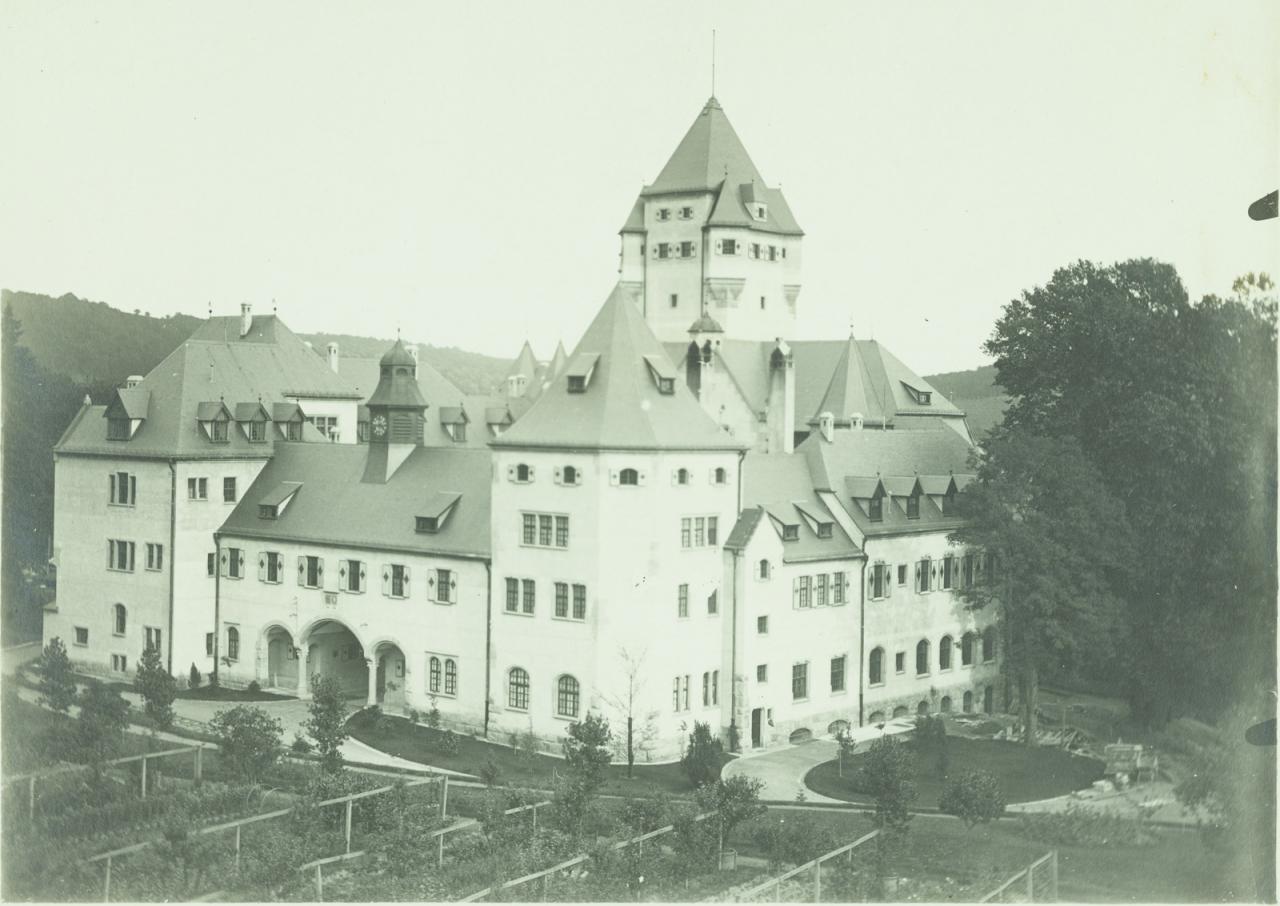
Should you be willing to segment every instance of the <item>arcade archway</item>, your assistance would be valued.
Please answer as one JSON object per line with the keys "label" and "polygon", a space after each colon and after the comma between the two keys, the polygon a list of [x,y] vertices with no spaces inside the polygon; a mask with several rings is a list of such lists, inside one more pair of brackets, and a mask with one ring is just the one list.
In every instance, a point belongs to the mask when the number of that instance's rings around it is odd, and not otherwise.
{"label": "arcade archway", "polygon": [[370,675],[369,666],[363,646],[359,639],[346,625],[336,620],[323,620],[306,629],[301,637],[306,654],[306,675],[308,687],[311,677],[331,678],[336,681],[344,697],[367,701],[370,689]]}

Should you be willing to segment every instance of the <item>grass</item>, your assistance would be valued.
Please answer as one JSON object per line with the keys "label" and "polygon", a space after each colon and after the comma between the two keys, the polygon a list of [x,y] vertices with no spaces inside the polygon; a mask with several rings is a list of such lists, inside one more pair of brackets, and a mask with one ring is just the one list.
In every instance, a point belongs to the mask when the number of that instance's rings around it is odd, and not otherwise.
{"label": "grass", "polygon": [[[176,700],[192,700],[230,702],[254,702],[292,700],[296,697],[259,690],[255,691],[206,684],[193,689],[181,685],[176,692]],[[118,692],[140,694],[134,683],[121,681],[105,681],[106,686]],[[82,683],[105,682],[94,677],[78,675],[77,680]]]}
{"label": "grass", "polygon": [[[1068,753],[1058,748],[1040,747],[1029,750],[1019,743],[991,740],[977,740],[951,736],[947,740],[950,775],[969,769],[984,769],[997,777],[1008,802],[1017,803],[1056,797],[1087,786],[1102,776],[1103,764],[1096,760]],[[870,798],[853,791],[853,780],[865,761],[865,753],[845,759],[842,778],[836,760],[826,762],[810,770],[805,778],[805,786],[817,793],[846,801],[869,802]],[[937,747],[931,740],[915,740],[910,744],[915,752],[915,782],[918,794],[915,805],[935,808],[944,785],[937,772]]]}
{"label": "grass", "polygon": [[[1139,848],[1126,846],[1059,846],[1059,899],[1072,902],[1214,902],[1252,900],[1257,897],[1250,883],[1251,874],[1233,865],[1231,854],[1207,849],[1195,831],[1159,830],[1155,844]],[[1054,847],[1026,839],[1018,820],[1006,820],[969,831],[961,821],[949,817],[917,816],[912,820],[902,850],[893,856],[890,867],[902,877],[942,880],[986,875],[997,879],[991,889]],[[825,824],[847,843],[873,828],[869,816],[835,810],[823,811],[770,807],[768,819]],[[748,825],[737,829],[730,843],[742,854],[754,854]]]}
{"label": "grass", "polygon": [[[348,720],[347,729],[352,737],[384,752],[424,764],[474,774],[490,760],[499,771],[498,782],[512,786],[551,790],[556,776],[564,771],[564,761],[547,755],[521,753],[507,746],[457,734],[457,752],[450,754],[441,751],[439,741],[444,733],[411,722],[404,718],[359,711]],[[628,779],[626,765],[611,765],[607,771],[602,794],[641,797],[661,794],[689,796],[694,790],[679,763],[659,765],[635,765],[632,777]],[[722,765],[731,759],[725,755]]]}

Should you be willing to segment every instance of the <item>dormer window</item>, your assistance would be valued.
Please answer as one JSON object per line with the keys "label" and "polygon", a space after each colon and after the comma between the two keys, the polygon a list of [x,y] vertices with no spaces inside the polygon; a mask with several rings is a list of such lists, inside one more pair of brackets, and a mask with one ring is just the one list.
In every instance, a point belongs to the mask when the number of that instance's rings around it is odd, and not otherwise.
{"label": "dormer window", "polygon": [[829,522],[823,522],[818,524],[818,529],[817,534],[819,538],[831,538],[833,534],[833,524]]}
{"label": "dormer window", "polygon": [[286,440],[298,442],[302,440],[302,422],[300,421],[286,423],[285,428],[285,434]]}
{"label": "dormer window", "polygon": [[675,383],[672,378],[665,377],[659,379],[658,386],[659,392],[665,395],[673,395]]}
{"label": "dormer window", "polygon": [[415,517],[415,532],[420,533],[432,534],[439,532],[444,526],[454,507],[460,499],[461,494],[450,492],[437,492],[426,501],[419,513]]}
{"label": "dormer window", "polygon": [[252,443],[261,443],[266,441],[265,422],[255,421],[247,424],[247,432],[248,440]]}
{"label": "dormer window", "polygon": [[763,221],[767,220],[768,213],[766,204],[762,203],[756,203],[752,205],[751,216],[758,221]]}
{"label": "dormer window", "polygon": [[586,386],[586,379],[582,376],[574,375],[570,375],[568,379],[568,390],[572,393],[580,393],[585,392]]}
{"label": "dormer window", "polygon": [[126,441],[130,439],[131,429],[130,420],[123,418],[109,418],[107,436],[108,440]]}
{"label": "dormer window", "polygon": [[942,497],[940,508],[944,514],[952,512],[956,498],[956,489],[953,483]]}
{"label": "dormer window", "polygon": [[883,519],[883,497],[878,495],[868,500],[868,515],[871,522],[881,522]]}
{"label": "dormer window", "polygon": [[419,533],[434,533],[438,531],[438,521],[436,517],[432,516],[417,516],[415,519],[415,531]]}
{"label": "dormer window", "polygon": [[918,489],[913,489],[912,493],[906,499],[906,514],[909,519],[918,519],[920,515],[920,497]]}
{"label": "dormer window", "polygon": [[599,353],[578,353],[566,368],[567,388],[569,393],[584,393],[588,387],[599,359]]}
{"label": "dormer window", "polygon": [[679,215],[680,219],[687,220],[692,219],[693,215],[693,206],[684,206],[680,208]]}
{"label": "dormer window", "polygon": [[260,519],[274,520],[283,514],[302,485],[298,482],[282,482],[260,500],[258,507],[258,514]]}
{"label": "dormer window", "polygon": [[796,541],[799,537],[799,524],[788,524],[783,526],[782,537],[783,541]]}
{"label": "dormer window", "polygon": [[278,509],[276,505],[268,504],[259,504],[258,513],[260,519],[275,520],[278,516]]}
{"label": "dormer window", "polygon": [[228,423],[224,420],[216,420],[209,423],[209,428],[210,432],[209,436],[211,441],[217,443],[224,443],[228,442]]}
{"label": "dormer window", "polygon": [[915,403],[921,405],[931,405],[931,391],[923,390],[917,388],[902,381],[902,386]]}
{"label": "dormer window", "polygon": [[644,355],[645,361],[651,376],[660,394],[673,396],[674,392],[676,374],[670,362],[665,356],[657,355]]}

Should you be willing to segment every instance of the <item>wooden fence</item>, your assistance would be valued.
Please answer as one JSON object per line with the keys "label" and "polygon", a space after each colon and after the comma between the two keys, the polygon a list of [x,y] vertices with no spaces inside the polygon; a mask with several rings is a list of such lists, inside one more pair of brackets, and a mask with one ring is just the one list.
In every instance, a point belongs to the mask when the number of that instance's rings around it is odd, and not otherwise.
{"label": "wooden fence", "polygon": [[[202,777],[204,745],[194,745],[121,757],[104,762],[104,768],[141,761],[140,780],[140,797],[145,800],[147,793],[147,767],[150,760],[194,753],[193,768],[193,779],[198,785]],[[34,820],[37,782],[41,780],[66,774],[91,770],[91,766],[82,764],[69,764],[31,773],[4,777],[0,781],[5,787],[24,782],[28,785],[28,820]]]}
{"label": "wooden fence", "polygon": [[997,902],[1056,902],[1058,897],[1058,858],[1057,851],[1053,850],[1033,862],[980,899],[978,903]]}
{"label": "wooden fence", "polygon": [[[550,877],[558,872],[563,871],[588,861],[593,857],[589,854],[583,853],[563,862],[548,868],[480,890],[464,898],[459,902],[472,902],[480,900],[490,895],[496,890],[508,890],[541,879],[543,883],[543,892],[544,898]],[[613,844],[612,848],[616,851],[637,843],[642,849],[643,842],[669,833],[675,829],[675,825],[671,824]],[[716,812],[695,815],[693,821],[699,822],[715,816]],[[718,844],[723,852],[723,833]],[[544,805],[550,803],[538,803]]]}
{"label": "wooden fence", "polygon": [[[237,872],[240,866],[242,828],[252,824],[287,816],[297,810],[295,806],[197,829],[194,833],[201,836],[235,830],[234,860]],[[398,785],[390,785],[371,790],[337,797],[317,803],[316,808],[345,804],[344,822],[346,850],[343,856],[351,855],[352,811],[354,801],[386,793],[396,789]],[[84,861],[88,863],[105,862],[103,902],[109,902],[113,860],[143,850],[160,843],[162,839],[152,839],[92,856]],[[431,783],[441,783],[440,818],[444,818],[447,799],[448,780],[447,776],[423,778],[402,784],[405,788]],[[462,828],[458,826],[436,831],[440,835],[440,859],[443,852],[443,835]]]}
{"label": "wooden fence", "polygon": [[813,895],[813,902],[821,902],[821,874],[822,864],[841,855],[847,854],[851,863],[854,850],[879,835],[880,830],[874,830],[852,842],[829,852],[784,873],[761,883],[737,895],[739,901],[752,899],[772,887],[775,901],[780,900],[781,883],[808,871],[812,871]]}

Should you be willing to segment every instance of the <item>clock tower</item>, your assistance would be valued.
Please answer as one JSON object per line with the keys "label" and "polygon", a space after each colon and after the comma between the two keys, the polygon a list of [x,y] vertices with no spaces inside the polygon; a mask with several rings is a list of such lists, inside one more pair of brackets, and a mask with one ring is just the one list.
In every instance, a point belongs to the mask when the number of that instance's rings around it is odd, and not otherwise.
{"label": "clock tower", "polygon": [[384,483],[414,450],[423,443],[423,414],[428,405],[421,394],[416,376],[416,360],[398,339],[395,345],[381,358],[379,383],[367,403],[370,415],[369,453],[363,482]]}

